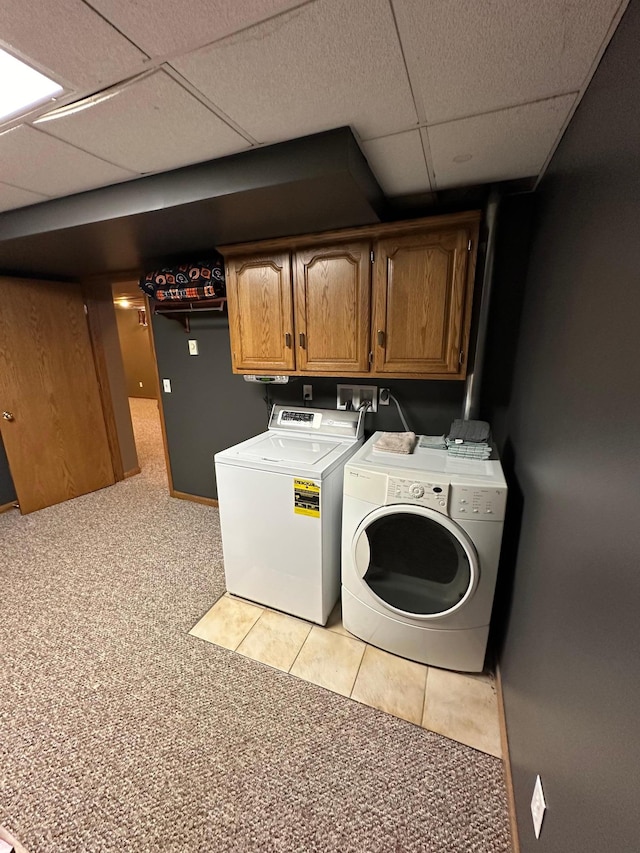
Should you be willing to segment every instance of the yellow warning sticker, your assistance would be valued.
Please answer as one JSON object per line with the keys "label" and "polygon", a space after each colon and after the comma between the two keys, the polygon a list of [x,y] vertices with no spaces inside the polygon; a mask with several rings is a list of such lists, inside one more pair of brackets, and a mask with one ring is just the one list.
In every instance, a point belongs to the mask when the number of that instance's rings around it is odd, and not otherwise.
{"label": "yellow warning sticker", "polygon": [[294,513],[297,514],[319,518],[320,516],[320,485],[312,481],[300,479],[294,479]]}

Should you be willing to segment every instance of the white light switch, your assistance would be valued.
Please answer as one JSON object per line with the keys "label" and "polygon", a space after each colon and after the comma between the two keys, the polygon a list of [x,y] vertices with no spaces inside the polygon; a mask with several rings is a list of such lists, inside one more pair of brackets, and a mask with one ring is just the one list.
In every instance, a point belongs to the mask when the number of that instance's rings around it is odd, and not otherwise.
{"label": "white light switch", "polygon": [[189,349],[189,354],[193,356],[198,356],[198,343],[196,339],[192,339],[188,341]]}
{"label": "white light switch", "polygon": [[540,775],[537,776],[531,803],[531,812],[533,821],[535,837],[539,838],[544,815],[546,809],[546,805]]}
{"label": "white light switch", "polygon": [[170,379],[163,379],[163,388],[164,392],[169,393],[171,393],[171,383]]}

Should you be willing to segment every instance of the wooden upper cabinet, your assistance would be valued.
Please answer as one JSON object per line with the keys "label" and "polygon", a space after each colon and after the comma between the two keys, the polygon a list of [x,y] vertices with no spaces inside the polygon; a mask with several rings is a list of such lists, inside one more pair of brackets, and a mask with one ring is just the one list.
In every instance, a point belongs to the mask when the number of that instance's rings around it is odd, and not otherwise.
{"label": "wooden upper cabinet", "polygon": [[229,313],[231,345],[234,369],[259,373],[275,373],[294,370],[295,366],[291,271],[290,256],[288,252],[264,256],[241,257],[230,259],[227,264],[227,296]]}
{"label": "wooden upper cabinet", "polygon": [[219,248],[227,260],[227,289],[233,368],[236,373],[248,373],[403,378],[464,379],[466,369],[480,213],[473,211],[393,223],[381,223],[322,233],[280,238]]}
{"label": "wooden upper cabinet", "polygon": [[376,276],[374,284],[374,370],[378,373],[425,375],[435,374],[455,376],[462,373],[465,356],[463,345],[468,334],[468,325],[462,325],[469,314],[467,303],[467,274],[470,251],[470,231],[465,227],[448,230],[437,230],[379,240],[376,249]]}
{"label": "wooden upper cabinet", "polygon": [[317,373],[343,373],[348,375],[369,371],[370,333],[370,241],[363,241],[297,251],[295,258],[294,292],[297,369]]}

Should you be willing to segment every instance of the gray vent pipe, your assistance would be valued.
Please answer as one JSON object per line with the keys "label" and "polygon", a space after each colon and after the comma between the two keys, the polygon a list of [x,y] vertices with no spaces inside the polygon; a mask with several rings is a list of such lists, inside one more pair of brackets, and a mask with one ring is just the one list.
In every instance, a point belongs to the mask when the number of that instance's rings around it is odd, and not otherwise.
{"label": "gray vent pipe", "polygon": [[467,375],[462,413],[462,418],[466,420],[478,418],[480,393],[486,348],[487,329],[493,277],[497,220],[500,203],[500,194],[496,188],[492,188],[486,204],[485,213],[486,244],[482,276],[481,299],[478,313],[472,369]]}

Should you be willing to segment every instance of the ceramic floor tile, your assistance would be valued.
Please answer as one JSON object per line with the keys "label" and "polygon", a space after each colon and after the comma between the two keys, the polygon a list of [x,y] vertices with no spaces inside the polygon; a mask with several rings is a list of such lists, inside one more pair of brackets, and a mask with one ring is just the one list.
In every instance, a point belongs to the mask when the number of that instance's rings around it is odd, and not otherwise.
{"label": "ceramic floor tile", "polygon": [[354,636],[343,627],[342,620],[341,602],[338,601],[332,611],[326,625],[326,629],[345,636],[350,637]]}
{"label": "ceramic floor tile", "polygon": [[291,616],[266,609],[237,648],[238,653],[276,668],[288,672],[312,628],[311,624]]}
{"label": "ceramic floor tile", "polygon": [[427,666],[407,660],[367,645],[352,693],[351,698],[368,705],[419,725],[422,721],[427,673]]}
{"label": "ceramic floor tile", "polygon": [[424,713],[422,723],[423,727],[497,757],[501,757],[501,746],[497,697],[494,685],[490,680],[437,669],[430,668],[427,678]]}
{"label": "ceramic floor tile", "polygon": [[189,634],[229,649],[235,650],[264,612],[264,608],[239,599],[224,595],[216,603],[194,627]]}
{"label": "ceramic floor tile", "polygon": [[345,696],[350,696],[365,649],[364,643],[349,636],[344,636],[317,626],[313,626],[299,654],[290,670],[291,674]]}

